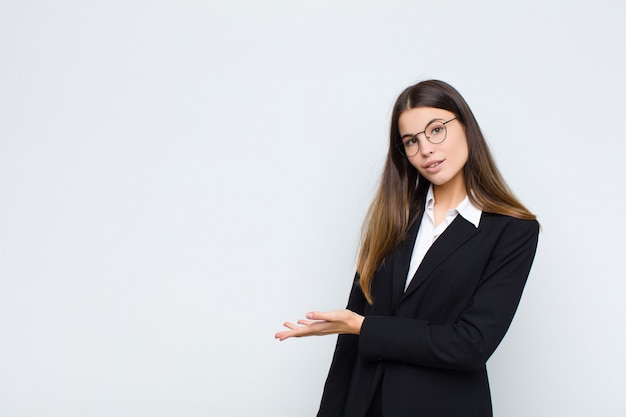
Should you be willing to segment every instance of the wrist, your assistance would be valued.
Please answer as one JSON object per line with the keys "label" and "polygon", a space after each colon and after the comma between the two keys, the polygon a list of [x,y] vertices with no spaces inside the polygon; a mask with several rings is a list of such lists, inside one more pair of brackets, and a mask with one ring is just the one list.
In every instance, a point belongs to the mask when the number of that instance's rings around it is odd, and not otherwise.
{"label": "wrist", "polygon": [[364,321],[364,317],[358,314],[354,313],[353,330],[353,334],[358,335],[360,335],[360,333],[363,321]]}

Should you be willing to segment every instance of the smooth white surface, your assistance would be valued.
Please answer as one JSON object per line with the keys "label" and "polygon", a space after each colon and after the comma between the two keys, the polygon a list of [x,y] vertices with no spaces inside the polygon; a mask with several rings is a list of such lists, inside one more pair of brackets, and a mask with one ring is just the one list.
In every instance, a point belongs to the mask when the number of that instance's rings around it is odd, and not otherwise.
{"label": "smooth white surface", "polygon": [[310,416],[315,414],[336,338],[273,341],[283,321],[300,318],[308,310],[344,307],[348,295],[360,225],[382,170],[391,105],[401,89],[421,79],[438,78],[453,84],[466,98],[482,126],[505,178],[523,201],[538,214],[543,226],[538,255],[520,308],[509,333],[489,364],[496,417],[625,416],[626,328],[624,254],[624,183],[626,67],[623,56],[625,3],[617,1],[389,1],[82,2],[2,1],[0,8],[0,416]]}

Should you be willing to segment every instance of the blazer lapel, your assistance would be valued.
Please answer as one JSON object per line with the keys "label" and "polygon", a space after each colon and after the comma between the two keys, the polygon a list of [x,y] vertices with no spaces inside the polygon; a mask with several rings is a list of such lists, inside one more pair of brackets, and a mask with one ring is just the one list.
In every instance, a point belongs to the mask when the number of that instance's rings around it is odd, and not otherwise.
{"label": "blazer lapel", "polygon": [[464,219],[462,216],[458,215],[437,240],[433,244],[427,252],[406,290],[403,294],[401,301],[405,299],[408,295],[416,290],[432,273],[439,265],[459,247],[465,243],[481,230],[475,227],[472,223]]}
{"label": "blazer lapel", "polygon": [[392,281],[392,305],[394,306],[398,304],[404,293],[405,286],[410,264],[410,260],[417,235],[421,222],[421,215],[414,223],[409,230],[406,237],[396,250],[393,258]]}

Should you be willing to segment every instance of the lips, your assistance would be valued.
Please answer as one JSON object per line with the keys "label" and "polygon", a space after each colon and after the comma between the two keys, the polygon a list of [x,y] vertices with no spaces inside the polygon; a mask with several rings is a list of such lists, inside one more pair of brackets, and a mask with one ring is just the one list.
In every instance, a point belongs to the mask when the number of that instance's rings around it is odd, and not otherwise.
{"label": "lips", "polygon": [[425,164],[422,166],[426,169],[431,169],[435,168],[440,165],[443,161],[430,161]]}

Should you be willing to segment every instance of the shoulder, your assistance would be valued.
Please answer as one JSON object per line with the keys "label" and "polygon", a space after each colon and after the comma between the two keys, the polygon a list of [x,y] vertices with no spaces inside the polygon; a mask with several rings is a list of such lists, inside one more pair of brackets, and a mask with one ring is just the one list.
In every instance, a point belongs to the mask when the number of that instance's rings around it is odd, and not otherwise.
{"label": "shoulder", "polygon": [[506,215],[483,212],[479,226],[479,229],[495,232],[504,232],[519,236],[538,236],[540,227],[537,220],[525,220]]}
{"label": "shoulder", "polygon": [[485,223],[491,225],[511,225],[519,227],[539,228],[539,224],[537,220],[526,220],[506,215],[491,213],[487,212],[483,212],[481,219],[481,224]]}

